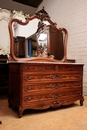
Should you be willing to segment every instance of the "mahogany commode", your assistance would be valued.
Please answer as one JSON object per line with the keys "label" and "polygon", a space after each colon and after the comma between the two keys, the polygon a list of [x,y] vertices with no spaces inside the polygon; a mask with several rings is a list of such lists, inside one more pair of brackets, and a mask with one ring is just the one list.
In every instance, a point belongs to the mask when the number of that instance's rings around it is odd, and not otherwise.
{"label": "mahogany commode", "polygon": [[[9,29],[11,42],[10,51],[10,55],[8,63],[9,63],[9,97],[8,99],[9,107],[17,107],[18,109],[18,116],[21,117],[25,109],[35,109],[40,110],[50,108],[50,107],[55,108],[62,106],[69,105],[78,100],[80,101],[80,104],[82,107],[84,98],[83,97],[83,64],[77,63],[69,63],[67,59],[67,45],[68,33],[66,29],[62,28],[58,29],[55,22],[54,24],[50,19],[47,13],[43,7],[43,9],[37,12],[34,16],[26,18],[26,22],[24,23],[21,21],[17,19],[12,19],[9,24]],[[28,24],[26,23],[36,18],[40,20],[38,26],[38,28],[35,34],[37,39],[36,41],[37,43],[37,57],[22,58],[18,57],[15,55],[14,44],[14,38],[12,30],[12,23],[17,22],[24,26]],[[48,38],[47,39],[43,41],[41,41],[40,36],[41,33],[47,34],[44,36]],[[46,25],[42,22],[44,21],[48,21],[51,25]],[[59,44],[60,45],[60,49],[57,53],[56,45],[58,49]],[[64,40],[63,33],[65,33],[65,38]],[[50,31],[51,27],[53,29]],[[55,51],[54,49],[56,49],[56,53]],[[61,49],[62,53],[60,51]]]}

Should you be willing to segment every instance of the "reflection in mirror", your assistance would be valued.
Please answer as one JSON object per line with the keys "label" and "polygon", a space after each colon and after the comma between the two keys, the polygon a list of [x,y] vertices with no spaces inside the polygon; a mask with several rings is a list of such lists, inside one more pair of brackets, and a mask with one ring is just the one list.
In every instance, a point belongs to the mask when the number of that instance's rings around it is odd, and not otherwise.
{"label": "reflection in mirror", "polygon": [[14,37],[18,36],[22,36],[26,38],[28,38],[32,36],[34,34],[35,34],[36,31],[38,27],[38,22],[40,21],[36,18],[32,20],[26,25],[21,25],[21,24],[17,22],[13,22],[12,24],[13,32],[13,36],[16,36]]}
{"label": "reflection in mirror", "polygon": [[37,55],[37,44],[36,37],[35,33],[37,29],[39,20],[37,19],[33,19],[31,23],[31,21],[26,25],[25,26],[18,24],[20,23],[14,22],[12,24],[13,33],[14,41],[14,52],[15,56],[20,58],[29,57],[36,57]]}
{"label": "reflection in mirror", "polygon": [[41,33],[37,39],[38,41],[38,56],[43,57],[47,57],[47,34],[45,33]]}

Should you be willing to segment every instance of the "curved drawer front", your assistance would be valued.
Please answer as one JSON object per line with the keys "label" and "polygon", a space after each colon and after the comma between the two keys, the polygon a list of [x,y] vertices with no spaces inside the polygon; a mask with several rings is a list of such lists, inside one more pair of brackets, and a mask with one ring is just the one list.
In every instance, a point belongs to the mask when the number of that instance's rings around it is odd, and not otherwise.
{"label": "curved drawer front", "polygon": [[39,80],[37,81],[46,81],[44,80],[49,81],[51,80],[54,81],[58,80],[56,81],[69,80],[76,80],[74,79],[78,80],[82,79],[82,74],[80,73],[71,73],[73,74],[69,73],[57,73],[45,74],[47,73],[41,74],[32,74],[26,73],[24,74],[23,75],[23,82],[35,81]]}
{"label": "curved drawer front", "polygon": [[[40,110],[38,109],[44,109],[52,107],[52,108],[56,108],[60,106],[72,104],[74,102],[79,99],[82,99],[81,95],[80,97],[75,96],[73,97],[68,97],[60,99],[53,99],[49,100],[37,101],[33,101],[28,103],[24,103],[24,107],[27,108],[36,109]],[[65,100],[64,101],[64,99],[65,99]]]}
{"label": "curved drawer front", "polygon": [[68,89],[81,88],[82,86],[82,82],[78,81],[69,81],[67,82],[56,82],[42,83],[30,83],[32,84],[27,83],[23,84],[23,93],[29,93],[33,92],[47,90],[45,91],[50,91],[53,90],[51,91],[58,90],[56,91],[63,89],[65,89],[70,88]]}

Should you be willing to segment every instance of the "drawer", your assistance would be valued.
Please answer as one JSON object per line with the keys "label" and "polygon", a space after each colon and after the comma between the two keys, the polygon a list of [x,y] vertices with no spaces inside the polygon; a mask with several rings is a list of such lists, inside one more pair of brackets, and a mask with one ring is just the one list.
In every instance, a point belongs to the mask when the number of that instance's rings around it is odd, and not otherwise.
{"label": "drawer", "polygon": [[24,94],[23,97],[23,102],[27,102],[26,103],[34,101],[40,101],[54,99],[65,99],[66,97],[70,98],[71,97],[80,95],[81,96],[82,95],[82,91],[81,88],[77,89],[79,88],[72,89],[66,88],[68,89],[64,89],[61,91],[62,90],[58,91],[54,90],[56,91],[44,91],[40,92],[42,91],[34,92],[33,94],[33,92],[28,94]]}
{"label": "drawer", "polygon": [[83,66],[77,65],[73,66],[75,65],[72,65],[68,64],[70,65],[66,64],[67,65],[60,64],[62,65],[58,64],[60,65],[51,64],[45,65],[47,64],[42,65],[44,64],[39,65],[41,64],[37,65],[33,65],[35,64],[29,65],[31,64],[27,64],[22,66],[23,72],[73,72],[71,73],[76,72],[82,72],[83,70]]}
{"label": "drawer", "polygon": [[68,82],[54,82],[42,83],[38,83],[32,84],[34,83],[29,84],[31,83],[27,84],[25,84],[27,83],[23,84],[23,93],[29,93],[39,91],[43,91],[43,90],[47,91],[51,91],[65,89],[69,88],[72,89],[77,88],[81,88],[82,86],[82,82],[78,81],[70,81]]}
{"label": "drawer", "polygon": [[83,72],[83,66],[79,65],[74,65],[76,66],[72,65],[67,65],[69,64],[65,65],[58,65],[58,72],[70,72],[71,70],[72,74],[74,72]]}
{"label": "drawer", "polygon": [[68,97],[55,99],[51,99],[47,100],[49,99],[45,100],[40,100],[28,102],[23,102],[23,106],[26,108],[36,109],[40,110],[38,109],[45,109],[50,107],[55,108],[60,107],[58,106],[69,105],[71,104],[77,100],[83,99],[82,98],[82,96],[80,95],[75,95],[71,97],[66,96]]}
{"label": "drawer", "polygon": [[[22,104],[24,105],[24,108],[36,109],[41,110],[42,109],[46,109],[50,107],[59,107],[61,104],[60,105],[58,100],[44,100],[42,101],[35,101],[27,103]],[[61,103],[61,102],[60,101],[60,103]]]}
{"label": "drawer", "polygon": [[33,64],[35,65],[26,64],[28,65],[23,65],[23,72],[51,72],[49,71],[53,72],[54,70],[54,73],[57,69],[57,66],[55,65],[49,65],[51,64],[46,65],[44,64],[42,65],[38,64],[40,65]]}
{"label": "drawer", "polygon": [[23,82],[27,82],[34,81],[32,82],[39,81],[60,81],[67,80],[65,81],[70,80],[81,80],[82,78],[82,74],[80,73],[71,73],[73,74],[69,73],[53,73],[49,74],[51,73],[45,74],[47,73],[40,74],[32,73],[34,74],[24,73],[23,76]]}

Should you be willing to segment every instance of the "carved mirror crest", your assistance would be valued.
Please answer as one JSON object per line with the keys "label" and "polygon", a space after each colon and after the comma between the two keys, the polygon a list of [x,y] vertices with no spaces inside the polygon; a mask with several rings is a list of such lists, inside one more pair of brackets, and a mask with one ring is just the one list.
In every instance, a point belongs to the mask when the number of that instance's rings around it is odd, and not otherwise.
{"label": "carved mirror crest", "polygon": [[[57,28],[57,24],[51,21],[51,20],[48,14],[44,9],[44,6],[41,10],[37,12],[32,16],[31,17],[27,16],[26,17],[24,22],[16,18],[11,19],[9,23],[10,42],[10,54],[9,61],[46,61],[65,61],[67,57],[67,45],[68,33],[66,29],[64,28]],[[61,51],[60,53],[59,55],[59,51]]]}

